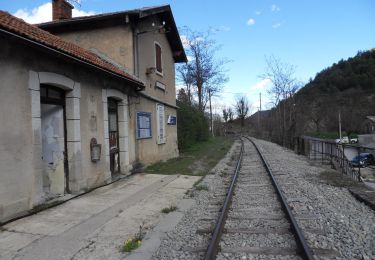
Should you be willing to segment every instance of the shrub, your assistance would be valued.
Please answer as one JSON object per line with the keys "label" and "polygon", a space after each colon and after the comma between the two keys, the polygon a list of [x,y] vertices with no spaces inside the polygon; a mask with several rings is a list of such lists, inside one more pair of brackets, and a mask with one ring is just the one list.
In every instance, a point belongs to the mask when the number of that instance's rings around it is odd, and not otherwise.
{"label": "shrub", "polygon": [[143,229],[143,225],[140,225],[139,230],[139,232],[132,238],[130,238],[124,242],[122,250],[124,251],[122,252],[130,252],[135,249],[139,247],[141,244],[142,240],[144,236],[144,233],[142,229]]}
{"label": "shrub", "polygon": [[167,214],[176,210],[177,210],[177,207],[175,206],[171,206],[169,207],[164,208],[160,211],[163,213]]}
{"label": "shrub", "polygon": [[188,104],[177,101],[179,107],[177,111],[178,123],[177,129],[178,131],[178,146],[181,151],[187,148],[191,145],[196,142],[204,141],[208,140],[209,136],[209,125],[208,120],[201,111],[199,111],[196,107],[188,105]]}

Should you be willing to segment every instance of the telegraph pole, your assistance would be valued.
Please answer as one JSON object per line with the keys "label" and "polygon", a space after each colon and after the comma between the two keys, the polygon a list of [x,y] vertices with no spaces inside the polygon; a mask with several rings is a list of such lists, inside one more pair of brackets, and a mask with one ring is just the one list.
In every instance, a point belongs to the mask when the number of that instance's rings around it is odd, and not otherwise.
{"label": "telegraph pole", "polygon": [[339,109],[339,134],[340,142],[342,142],[342,138],[341,125],[341,112]]}
{"label": "telegraph pole", "polygon": [[259,103],[260,101],[259,107],[258,118],[258,122],[259,132],[261,128],[261,109],[262,111],[261,104],[261,93],[259,93]]}

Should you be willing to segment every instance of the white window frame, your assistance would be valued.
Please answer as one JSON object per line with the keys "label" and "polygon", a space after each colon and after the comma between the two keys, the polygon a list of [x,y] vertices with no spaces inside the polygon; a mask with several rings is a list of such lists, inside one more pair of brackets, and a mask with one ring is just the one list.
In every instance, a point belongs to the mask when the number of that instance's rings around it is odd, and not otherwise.
{"label": "white window frame", "polygon": [[[164,72],[163,59],[163,51],[162,47],[160,43],[156,41],[154,41],[154,49],[155,65],[155,70],[156,74],[161,75],[159,76],[163,76]],[[159,46],[161,51],[160,56],[161,67],[162,71],[161,72],[157,70],[157,60],[156,49],[156,45],[158,45]]]}
{"label": "white window frame", "polygon": [[165,106],[162,104],[158,103],[157,105],[156,103],[156,114],[157,132],[157,144],[165,144],[166,142],[166,133],[165,114]]}

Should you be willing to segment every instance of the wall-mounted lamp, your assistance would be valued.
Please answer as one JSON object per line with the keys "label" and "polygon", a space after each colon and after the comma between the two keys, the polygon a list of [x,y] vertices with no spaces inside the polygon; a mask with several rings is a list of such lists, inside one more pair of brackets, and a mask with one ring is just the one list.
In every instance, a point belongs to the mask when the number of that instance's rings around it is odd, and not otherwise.
{"label": "wall-mounted lamp", "polygon": [[156,68],[154,67],[150,67],[146,69],[146,73],[147,75],[154,74],[156,72]]}

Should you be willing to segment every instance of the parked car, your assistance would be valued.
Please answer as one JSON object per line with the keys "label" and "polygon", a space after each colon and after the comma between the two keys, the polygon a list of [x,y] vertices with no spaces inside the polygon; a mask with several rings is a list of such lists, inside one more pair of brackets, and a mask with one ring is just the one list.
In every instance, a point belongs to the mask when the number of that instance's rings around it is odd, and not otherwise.
{"label": "parked car", "polygon": [[369,153],[360,153],[362,154],[358,155],[351,160],[351,164],[355,167],[365,167],[367,166],[375,163],[375,160],[373,155]]}
{"label": "parked car", "polygon": [[350,138],[350,143],[358,143],[358,139],[356,138],[352,138],[351,140]]}
{"label": "parked car", "polygon": [[342,136],[342,143],[347,143],[345,144],[349,143],[349,137],[348,136],[344,136],[343,138]]}
{"label": "parked car", "polygon": [[338,143],[343,143],[348,144],[349,142],[349,137],[347,136],[345,136],[340,139],[335,139],[335,142]]}

